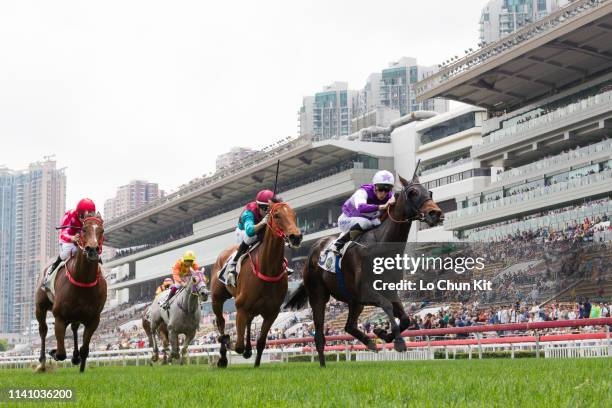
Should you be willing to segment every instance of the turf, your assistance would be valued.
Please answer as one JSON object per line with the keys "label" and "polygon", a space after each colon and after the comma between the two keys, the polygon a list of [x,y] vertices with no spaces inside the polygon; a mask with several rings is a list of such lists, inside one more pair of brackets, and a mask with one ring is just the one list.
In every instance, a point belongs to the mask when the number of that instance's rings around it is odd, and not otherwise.
{"label": "turf", "polygon": [[[65,406],[151,407],[252,406],[339,406],[409,406],[428,407],[449,406],[510,407],[514,406],[555,407],[598,407],[609,406],[612,395],[612,358],[555,360],[535,359],[514,359],[358,363],[354,362],[329,363],[327,369],[320,369],[316,363],[267,364],[256,370],[248,366],[235,366],[222,370],[203,365],[154,367],[89,367],[86,373],[80,375],[75,368],[58,369],[52,373],[36,374],[29,370],[0,370],[0,387],[74,387],[76,399],[74,403],[54,404]],[[52,405],[44,402],[36,402],[28,405],[38,407]]]}

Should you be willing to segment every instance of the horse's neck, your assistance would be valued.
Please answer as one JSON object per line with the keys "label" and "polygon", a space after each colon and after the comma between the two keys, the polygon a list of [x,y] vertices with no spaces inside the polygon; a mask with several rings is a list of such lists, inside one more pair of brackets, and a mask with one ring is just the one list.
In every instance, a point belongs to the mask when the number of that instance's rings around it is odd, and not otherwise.
{"label": "horse's neck", "polygon": [[[72,263],[73,267],[70,271],[74,279],[81,282],[89,282],[94,280],[97,275],[98,271],[99,265],[98,261],[89,261],[85,255],[81,250],[77,250],[76,256],[73,258]],[[67,262],[71,262],[70,260]]]}
{"label": "horse's neck", "polygon": [[284,241],[273,233],[271,229],[267,228],[264,237],[262,244],[259,251],[260,255],[257,263],[261,273],[267,276],[277,276],[282,272],[284,255]]}
{"label": "horse's neck", "polygon": [[406,204],[403,194],[400,194],[398,200],[390,211],[393,218],[388,217],[380,229],[380,233],[378,241],[383,242],[406,242],[409,234],[412,222],[394,222],[393,220],[399,221],[404,219],[404,211]]}
{"label": "horse's neck", "polygon": [[196,304],[198,300],[197,296],[193,296],[192,286],[191,281],[188,286],[187,285],[183,291],[183,299],[181,299],[181,304],[183,308],[187,313],[191,313],[195,310]]}

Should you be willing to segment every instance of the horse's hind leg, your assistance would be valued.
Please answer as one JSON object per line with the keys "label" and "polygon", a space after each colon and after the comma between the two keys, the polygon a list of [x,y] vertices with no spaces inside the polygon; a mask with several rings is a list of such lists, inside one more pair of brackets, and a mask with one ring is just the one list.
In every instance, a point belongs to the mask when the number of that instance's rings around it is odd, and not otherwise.
{"label": "horse's hind leg", "polygon": [[45,344],[48,328],[46,321],[47,310],[41,306],[37,305],[35,314],[39,325],[39,333],[41,341],[41,347],[39,359],[39,365],[36,369],[37,372],[44,372],[46,369],[46,365]]}
{"label": "horse's hind leg", "polygon": [[315,329],[315,343],[319,359],[320,367],[325,367],[325,357],[324,353],[325,343],[324,327],[325,315],[325,308],[330,296],[325,289],[320,286],[312,289],[308,288],[308,298],[312,310]]}
{"label": "horse's hind leg", "polygon": [[349,312],[346,324],[345,325],[345,331],[353,336],[364,344],[369,350],[373,351],[377,351],[376,345],[372,339],[371,339],[364,333],[358,328],[358,319],[364,307],[363,305],[356,303],[349,303]]}
{"label": "horse's hind leg", "polygon": [[160,326],[159,331],[158,329],[158,334],[162,344],[162,364],[165,364],[164,365],[168,363],[169,351],[169,335],[167,329],[164,324],[164,326]]}
{"label": "horse's hind leg", "polygon": [[179,345],[178,332],[172,328],[169,327],[169,337],[171,349],[170,356],[170,363],[172,363],[172,360],[181,358],[180,357],[179,352]]}
{"label": "horse's hind leg", "polygon": [[[410,324],[410,320],[403,307],[401,302],[392,302],[393,312],[393,316],[399,319],[400,323],[399,327],[400,333],[407,329]],[[388,332],[381,328],[374,331],[377,336],[383,340],[388,343],[394,341],[394,336],[392,332]]]}
{"label": "horse's hind leg", "polygon": [[159,351],[156,338],[154,333],[158,330],[157,325],[153,325],[147,321],[143,319],[143,328],[148,338],[149,346],[152,350],[151,362],[157,362],[159,358]]}
{"label": "horse's hind leg", "polygon": [[81,357],[80,366],[80,373],[84,372],[87,358],[89,353],[89,346],[91,338],[93,334],[97,328],[100,320],[99,316],[97,318],[85,326],[85,329],[83,335],[83,343],[80,349],[80,359]]}
{"label": "horse's hind leg", "polygon": [[79,365],[80,363],[80,358],[78,344],[78,334],[79,322],[76,322],[71,324],[71,328],[73,333],[74,347],[73,355],[71,361],[73,365]]}

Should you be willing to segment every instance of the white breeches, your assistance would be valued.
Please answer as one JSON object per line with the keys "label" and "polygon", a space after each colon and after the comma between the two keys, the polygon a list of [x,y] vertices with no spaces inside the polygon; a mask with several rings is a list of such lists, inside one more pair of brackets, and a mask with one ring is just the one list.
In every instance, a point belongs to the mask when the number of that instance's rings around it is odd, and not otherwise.
{"label": "white breeches", "polygon": [[60,251],[59,255],[61,259],[61,260],[65,260],[69,258],[71,254],[75,253],[77,249],[76,245],[73,243],[60,242]]}
{"label": "white breeches", "polygon": [[250,245],[256,242],[258,238],[257,234],[251,237],[248,236],[245,231],[238,228],[236,228],[235,233],[236,235],[237,243],[241,243],[244,242],[249,245]]}
{"label": "white breeches", "polygon": [[375,227],[380,225],[381,222],[378,218],[372,219],[361,217],[348,217],[343,212],[338,219],[338,226],[342,233],[347,232],[355,225],[359,225],[365,231],[369,230]]}

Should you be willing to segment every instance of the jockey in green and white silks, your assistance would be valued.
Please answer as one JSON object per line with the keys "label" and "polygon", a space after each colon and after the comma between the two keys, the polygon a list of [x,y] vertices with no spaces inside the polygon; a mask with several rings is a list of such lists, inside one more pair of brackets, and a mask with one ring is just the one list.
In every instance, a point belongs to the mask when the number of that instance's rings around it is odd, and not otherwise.
{"label": "jockey in green and white silks", "polygon": [[267,214],[269,210],[269,203],[274,197],[274,193],[270,190],[262,190],[256,196],[255,201],[248,203],[245,207],[239,218],[238,224],[235,230],[237,240],[240,245],[235,255],[227,267],[227,284],[234,287],[236,283],[236,267],[239,259],[248,249],[253,244],[258,241],[260,232],[265,229],[267,222]]}
{"label": "jockey in green and white silks", "polygon": [[374,175],[372,183],[362,185],[350,198],[346,200],[342,207],[342,213],[338,220],[338,226],[342,233],[334,242],[333,249],[338,253],[349,239],[353,239],[361,233],[367,231],[380,225],[380,217],[394,201],[393,188],[395,181],[392,173],[385,170],[381,170]]}

